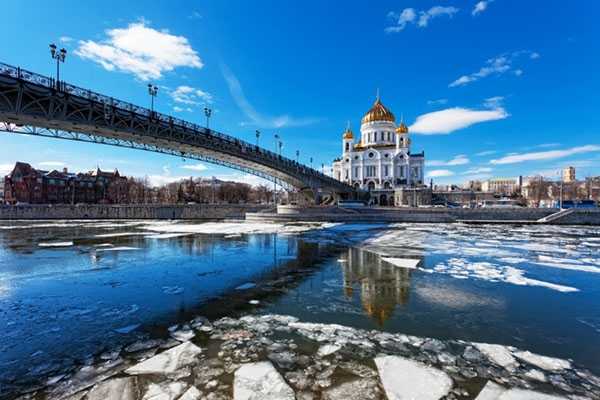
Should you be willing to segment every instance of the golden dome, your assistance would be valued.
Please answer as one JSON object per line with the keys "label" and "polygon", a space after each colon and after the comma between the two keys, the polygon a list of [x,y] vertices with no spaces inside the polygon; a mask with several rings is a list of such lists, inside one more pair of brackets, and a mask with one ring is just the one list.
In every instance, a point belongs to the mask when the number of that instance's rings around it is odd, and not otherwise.
{"label": "golden dome", "polygon": [[408,132],[408,127],[403,123],[405,122],[401,122],[397,128],[396,129],[396,133],[401,134],[409,133]]}
{"label": "golden dome", "polygon": [[395,118],[393,114],[383,105],[378,96],[371,109],[366,113],[362,119],[362,124],[377,121],[386,121],[395,122]]}
{"label": "golden dome", "polygon": [[354,137],[352,130],[348,127],[344,132],[343,135],[343,139],[353,139]]}

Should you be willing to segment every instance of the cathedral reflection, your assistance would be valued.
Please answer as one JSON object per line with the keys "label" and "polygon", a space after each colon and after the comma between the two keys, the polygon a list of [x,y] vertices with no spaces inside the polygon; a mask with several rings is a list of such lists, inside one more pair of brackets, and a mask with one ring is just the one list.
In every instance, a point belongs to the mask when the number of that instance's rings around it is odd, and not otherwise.
{"label": "cathedral reflection", "polygon": [[344,258],[348,261],[340,264],[343,272],[344,293],[349,299],[353,298],[355,288],[360,286],[360,297],[363,309],[365,313],[382,325],[391,317],[397,305],[403,306],[407,304],[409,300],[410,279],[412,270],[395,266],[382,260],[380,256],[374,253],[355,248],[349,248]]}

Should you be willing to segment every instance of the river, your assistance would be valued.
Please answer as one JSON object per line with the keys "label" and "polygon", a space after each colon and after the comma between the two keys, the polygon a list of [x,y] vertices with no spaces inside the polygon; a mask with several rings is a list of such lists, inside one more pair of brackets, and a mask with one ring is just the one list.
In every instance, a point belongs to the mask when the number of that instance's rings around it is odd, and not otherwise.
{"label": "river", "polygon": [[573,360],[575,364],[600,375],[600,227],[433,224],[273,224],[236,221],[186,222],[154,221],[7,221],[0,223],[0,394],[12,394],[42,385],[92,361],[99,354],[124,347],[141,340],[168,335],[168,327],[203,315],[212,320],[226,316],[281,314],[293,316],[302,321],[345,325],[355,328],[449,340],[460,340],[508,345],[549,356]]}

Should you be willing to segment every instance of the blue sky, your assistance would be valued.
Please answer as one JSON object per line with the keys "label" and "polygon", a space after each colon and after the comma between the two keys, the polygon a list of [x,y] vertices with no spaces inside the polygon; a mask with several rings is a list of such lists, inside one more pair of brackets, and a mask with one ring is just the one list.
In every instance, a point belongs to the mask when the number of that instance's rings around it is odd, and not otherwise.
{"label": "blue sky", "polygon": [[[497,0],[489,1],[287,1],[172,1],[155,4],[139,1],[3,1],[0,35],[3,62],[50,75],[55,71],[47,46],[52,41],[69,50],[61,75],[69,82],[139,104],[150,104],[146,88],[149,81],[159,86],[156,109],[195,122],[204,123],[203,109],[206,104],[214,109],[211,127],[253,142],[255,129],[262,131],[261,145],[274,148],[273,134],[279,133],[284,142],[283,153],[293,158],[297,149],[303,162],[314,156],[314,165],[328,164],[341,152],[341,135],[348,120],[356,133],[362,116],[370,107],[379,88],[383,103],[411,127],[414,151],[426,151],[426,173],[437,182],[459,182],[480,178],[537,174],[552,176],[564,165],[576,165],[580,177],[600,174],[599,98],[600,30],[596,22],[600,9],[597,1],[578,2]],[[191,176],[211,176],[257,182],[233,170],[151,153],[89,144],[2,134],[0,138],[0,170],[20,159],[48,169],[66,165],[73,169],[116,168],[129,175],[149,176],[155,184]]]}

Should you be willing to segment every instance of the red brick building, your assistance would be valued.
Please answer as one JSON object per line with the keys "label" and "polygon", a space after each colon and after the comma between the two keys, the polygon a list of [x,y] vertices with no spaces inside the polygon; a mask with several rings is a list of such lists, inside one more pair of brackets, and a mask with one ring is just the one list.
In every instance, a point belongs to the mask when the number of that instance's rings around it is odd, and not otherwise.
{"label": "red brick building", "polygon": [[61,171],[55,170],[49,171],[39,170],[26,163],[17,162],[11,173],[4,178],[4,202],[10,204],[67,204],[90,203],[109,203],[113,204],[123,202],[127,195],[127,178],[120,176],[118,170],[107,172],[99,169],[86,173],[70,173],[66,168]]}

